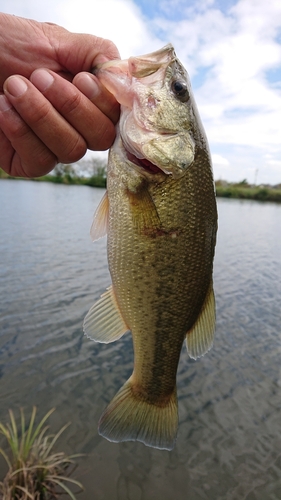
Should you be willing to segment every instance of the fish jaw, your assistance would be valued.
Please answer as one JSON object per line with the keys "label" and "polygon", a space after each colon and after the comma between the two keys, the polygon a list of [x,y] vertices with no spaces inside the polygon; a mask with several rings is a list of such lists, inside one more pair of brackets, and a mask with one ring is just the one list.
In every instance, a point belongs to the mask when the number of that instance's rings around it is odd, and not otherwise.
{"label": "fish jaw", "polygon": [[[138,79],[142,78],[142,82],[145,83],[144,78],[150,76],[150,83],[156,83],[161,86],[160,78],[164,79],[164,72],[167,66],[175,57],[173,45],[169,44],[158,51],[145,55],[137,57],[131,57],[125,60],[111,60],[96,66],[92,71],[99,79],[102,83],[115,97],[119,103],[132,109],[133,103],[132,97],[136,95],[138,89],[132,90],[131,87],[133,82],[136,83],[134,79]],[[161,69],[161,73],[157,72]]]}
{"label": "fish jaw", "polygon": [[126,107],[121,114],[120,123],[120,134],[124,147],[129,156],[134,155],[144,167],[146,161],[160,169],[165,175],[171,175],[175,180],[185,175],[186,170],[194,160],[195,154],[195,143],[190,134],[182,130],[177,133],[169,132],[161,132],[149,129],[145,124],[136,118],[137,115],[132,113]]}
{"label": "fish jaw", "polygon": [[145,160],[154,165],[164,173],[176,179],[184,175],[194,160],[196,151],[196,139],[204,134],[199,132],[191,126],[196,114],[196,106],[192,94],[189,79],[186,71],[176,57],[173,46],[169,44],[159,51],[143,56],[130,58],[124,61],[109,61],[96,68],[95,73],[105,87],[114,94],[121,105],[120,134],[125,148],[129,155],[133,155],[139,160]]}

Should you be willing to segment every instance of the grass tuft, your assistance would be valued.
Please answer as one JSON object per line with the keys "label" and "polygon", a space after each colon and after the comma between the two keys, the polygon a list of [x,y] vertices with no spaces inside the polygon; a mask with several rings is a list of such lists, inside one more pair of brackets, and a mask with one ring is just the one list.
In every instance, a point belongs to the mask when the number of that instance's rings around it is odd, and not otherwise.
{"label": "grass tuft", "polygon": [[49,427],[44,425],[54,409],[49,410],[39,423],[35,426],[36,408],[34,407],[27,427],[24,412],[20,409],[20,422],[18,426],[13,412],[9,411],[10,420],[7,425],[0,424],[0,432],[6,439],[9,452],[0,447],[0,452],[7,463],[8,471],[4,479],[0,483],[0,491],[4,500],[54,500],[64,493],[73,500],[77,499],[70,488],[77,487],[80,493],[83,489],[82,483],[69,477],[76,467],[73,459],[82,455],[74,455],[68,456],[63,452],[55,452],[53,448],[59,438],[69,424],[64,425],[56,434],[47,434]]}

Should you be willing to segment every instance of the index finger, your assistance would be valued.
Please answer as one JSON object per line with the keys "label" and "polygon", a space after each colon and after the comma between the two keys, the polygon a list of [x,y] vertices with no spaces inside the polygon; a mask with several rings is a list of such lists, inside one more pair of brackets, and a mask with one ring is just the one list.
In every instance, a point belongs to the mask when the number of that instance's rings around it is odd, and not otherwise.
{"label": "index finger", "polygon": [[94,75],[86,72],[81,72],[75,76],[72,83],[105,114],[115,125],[119,118],[120,111],[120,107],[114,96],[102,85]]}
{"label": "index finger", "polygon": [[117,121],[119,113],[119,105],[113,96],[107,92],[105,94],[95,82],[93,82],[93,96],[91,101],[74,85],[50,70],[40,69],[33,72],[30,79],[31,83],[37,88],[59,113],[85,140],[89,149],[94,150],[104,150],[109,148],[112,144],[115,134],[115,130],[111,118]]}

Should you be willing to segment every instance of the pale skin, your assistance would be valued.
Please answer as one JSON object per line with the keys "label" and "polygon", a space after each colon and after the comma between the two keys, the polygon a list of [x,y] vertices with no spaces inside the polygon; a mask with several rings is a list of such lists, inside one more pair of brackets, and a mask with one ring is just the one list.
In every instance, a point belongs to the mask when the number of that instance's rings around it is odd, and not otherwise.
{"label": "pale skin", "polygon": [[51,171],[58,162],[69,163],[75,162],[83,157],[87,150],[107,150],[112,144],[115,137],[115,125],[119,117],[119,105],[113,96],[102,86],[94,75],[90,73],[92,68],[101,62],[119,58],[118,50],[112,42],[92,35],[71,33],[59,26],[48,23],[40,23],[35,21],[0,13],[0,167],[12,176],[29,177],[41,176]]}

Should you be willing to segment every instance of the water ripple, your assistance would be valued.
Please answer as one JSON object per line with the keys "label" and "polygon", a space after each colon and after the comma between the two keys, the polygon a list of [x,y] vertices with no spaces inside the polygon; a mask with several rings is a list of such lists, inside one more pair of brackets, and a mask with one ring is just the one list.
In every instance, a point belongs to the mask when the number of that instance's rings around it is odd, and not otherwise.
{"label": "water ripple", "polygon": [[82,460],[83,482],[87,490],[80,499],[141,500],[181,498],[214,500],[273,500],[281,498],[281,370],[280,366],[281,346],[281,241],[279,237],[281,218],[281,205],[231,200],[219,200],[219,232],[215,263],[215,287],[217,307],[217,325],[214,349],[199,361],[190,360],[183,347],[178,371],[179,429],[177,444],[172,452],[160,452],[137,443],[111,444],[97,434],[97,423],[103,409],[131,373],[133,366],[132,340],[129,333],[114,344],[100,345],[90,341],[82,333],[82,321],[89,308],[110,283],[107,267],[105,238],[92,244],[89,235],[92,215],[105,191],[79,186],[62,186],[25,181],[0,181],[0,197],[5,210],[0,213],[1,251],[0,278],[0,421],[6,421],[7,409],[22,406],[30,410],[35,403],[41,415],[55,405],[58,409],[50,419],[55,430],[68,421],[73,422],[62,440],[63,447],[70,453],[86,452],[89,456]]}

